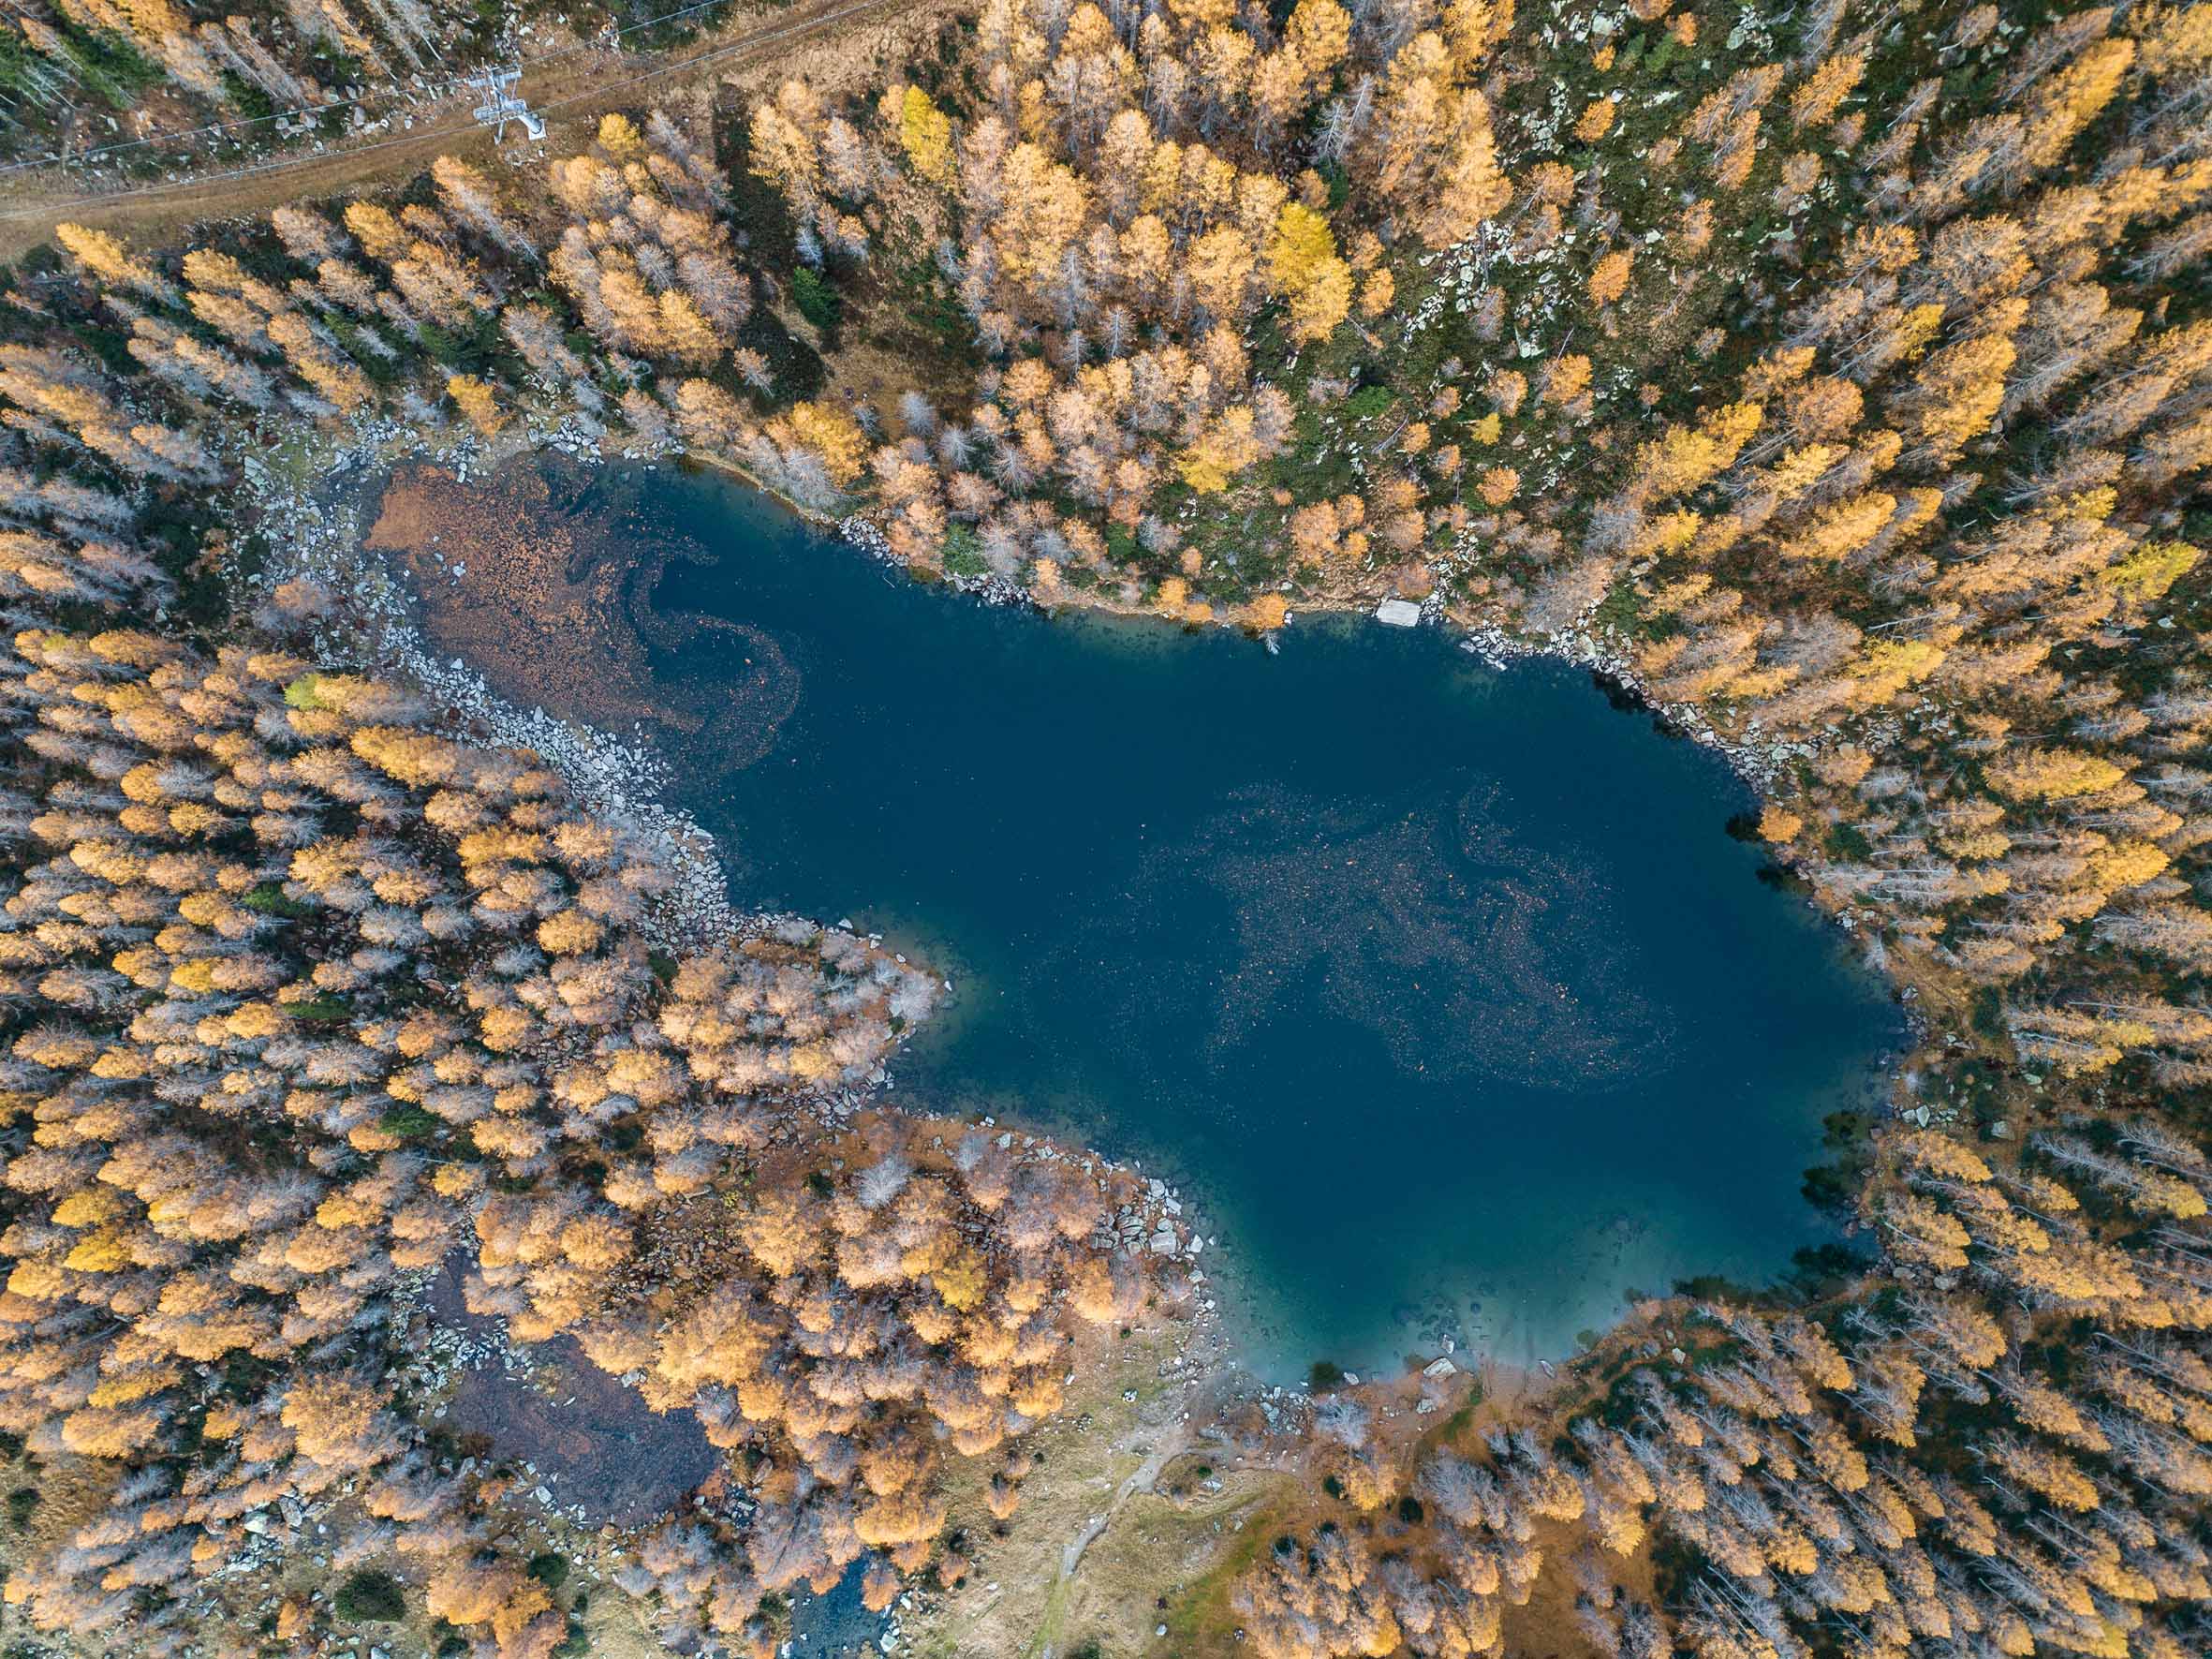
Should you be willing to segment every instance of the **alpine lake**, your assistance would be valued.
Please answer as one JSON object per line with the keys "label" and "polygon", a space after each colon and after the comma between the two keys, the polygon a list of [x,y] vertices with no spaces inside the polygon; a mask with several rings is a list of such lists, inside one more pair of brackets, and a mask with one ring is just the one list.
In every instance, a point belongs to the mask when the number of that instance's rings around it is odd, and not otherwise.
{"label": "alpine lake", "polygon": [[1874,1110],[1903,1026],[1884,988],[1806,902],[1762,878],[1761,850],[1725,831],[1754,801],[1718,755],[1664,733],[1578,669],[1541,660],[1490,667],[1445,630],[1302,614],[1269,645],[1230,630],[989,604],[890,569],[732,480],[678,468],[615,466],[572,480],[558,511],[622,546],[681,550],[645,562],[643,675],[690,719],[646,733],[674,774],[666,796],[716,836],[736,905],[848,922],[937,969],[954,989],[892,1062],[892,1099],[1091,1145],[1172,1184],[1208,1241],[1196,1263],[1246,1365],[1285,1384],[1322,1360],[1357,1371],[1453,1349],[1519,1367],[1565,1357],[1627,1303],[1698,1276],[1763,1285],[1842,1235],[1800,1192],[1831,1113]]}

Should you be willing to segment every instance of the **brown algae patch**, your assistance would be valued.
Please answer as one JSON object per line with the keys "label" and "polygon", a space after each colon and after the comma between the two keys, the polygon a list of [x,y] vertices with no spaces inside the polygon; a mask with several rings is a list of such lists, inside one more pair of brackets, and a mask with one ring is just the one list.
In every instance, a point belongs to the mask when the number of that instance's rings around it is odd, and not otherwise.
{"label": "brown algae patch", "polygon": [[[772,640],[739,623],[654,610],[650,596],[669,562],[706,558],[706,550],[589,498],[590,475],[523,461],[468,479],[431,463],[400,467],[385,489],[363,547],[390,556],[415,594],[418,626],[434,657],[464,659],[502,697],[568,720],[619,733],[642,726],[730,749],[738,764],[765,748],[797,701],[798,676]],[[655,674],[655,657],[713,643],[712,684],[694,675]]]}
{"label": "brown algae patch", "polygon": [[509,1344],[496,1316],[469,1313],[465,1303],[460,1258],[452,1258],[429,1283],[428,1306],[433,1318],[469,1338],[479,1357],[458,1370],[451,1394],[436,1415],[444,1429],[461,1437],[462,1448],[519,1470],[518,1495],[566,1514],[579,1526],[643,1526],[676,1509],[723,1469],[723,1460],[690,1411],[655,1412],[636,1390],[594,1364],[568,1334],[525,1348]]}

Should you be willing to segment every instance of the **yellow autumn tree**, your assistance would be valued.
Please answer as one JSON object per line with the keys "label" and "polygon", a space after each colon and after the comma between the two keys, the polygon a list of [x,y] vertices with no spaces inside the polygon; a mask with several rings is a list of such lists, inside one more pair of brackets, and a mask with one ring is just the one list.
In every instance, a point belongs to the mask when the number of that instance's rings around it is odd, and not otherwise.
{"label": "yellow autumn tree", "polygon": [[597,126],[596,137],[599,146],[618,162],[628,160],[638,156],[644,148],[643,141],[636,126],[626,116],[618,112],[609,112],[602,116]]}
{"label": "yellow autumn tree", "polygon": [[151,265],[131,254],[118,239],[105,232],[65,222],[54,226],[54,238],[86,274],[100,282],[123,286],[154,297],[173,297],[174,289]]}
{"label": "yellow autumn tree", "polygon": [[2096,575],[2097,585],[2118,598],[2123,604],[2140,612],[2162,599],[2177,581],[2196,567],[2203,557],[2202,550],[2186,541],[2146,542]]}
{"label": "yellow autumn tree", "polygon": [[1573,136],[1581,142],[1592,144],[1613,128],[1617,108],[1609,96],[1589,101],[1573,126]]}
{"label": "yellow autumn tree", "polygon": [[454,375],[448,379],[447,392],[470,423],[482,435],[491,436],[503,429],[508,419],[498,407],[492,388],[480,378],[467,375]]}
{"label": "yellow autumn tree", "polygon": [[1632,251],[1615,249],[1603,255],[1592,268],[1587,287],[1590,304],[1600,307],[1612,304],[1627,291],[1633,263]]}
{"label": "yellow autumn tree", "polygon": [[1184,481],[1198,494],[1217,494],[1226,489],[1232,475],[1261,457],[1256,437],[1254,414],[1250,407],[1239,406],[1224,411],[1177,460],[1177,469]]}
{"label": "yellow autumn tree", "polygon": [[848,414],[818,400],[797,403],[784,418],[784,424],[797,443],[819,457],[830,479],[841,488],[851,485],[862,474],[868,447],[866,437]]}
{"label": "yellow autumn tree", "polygon": [[909,84],[899,97],[896,125],[899,143],[915,171],[925,180],[948,190],[956,182],[950,121],[921,88]]}
{"label": "yellow autumn tree", "polygon": [[1988,782],[1999,792],[2016,800],[2051,800],[2093,793],[2109,788],[2125,777],[2121,769],[2102,757],[2076,749],[2038,748],[2011,752],[1990,763],[1983,770]]}
{"label": "yellow autumn tree", "polygon": [[1280,209],[1267,251],[1270,280],[1289,300],[1292,337],[1303,344],[1326,338],[1348,316],[1352,296],[1352,273],[1349,264],[1338,256],[1335,237],[1327,221],[1320,213],[1292,201]]}
{"label": "yellow autumn tree", "polygon": [[1760,405],[1747,401],[1706,412],[1694,427],[1671,425],[1660,438],[1639,449],[1633,492],[1642,498],[1658,499],[1685,493],[1707,481],[1733,461],[1759,424],[1764,411]]}

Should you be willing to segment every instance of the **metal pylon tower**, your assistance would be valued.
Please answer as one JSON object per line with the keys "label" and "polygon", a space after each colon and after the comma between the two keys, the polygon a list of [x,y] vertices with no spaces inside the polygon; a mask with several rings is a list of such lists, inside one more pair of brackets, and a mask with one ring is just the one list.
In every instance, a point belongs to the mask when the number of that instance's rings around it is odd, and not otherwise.
{"label": "metal pylon tower", "polygon": [[480,125],[494,127],[495,142],[503,141],[505,126],[509,120],[519,122],[531,141],[542,140],[546,131],[542,119],[528,109],[526,101],[512,92],[521,75],[520,68],[490,69],[465,79],[464,83],[483,91],[487,99],[472,112]]}

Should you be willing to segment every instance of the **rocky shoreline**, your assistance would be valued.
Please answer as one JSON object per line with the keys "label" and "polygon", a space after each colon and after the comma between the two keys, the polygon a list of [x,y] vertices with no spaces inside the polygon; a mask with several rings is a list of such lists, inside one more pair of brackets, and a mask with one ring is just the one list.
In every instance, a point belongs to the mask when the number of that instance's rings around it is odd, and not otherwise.
{"label": "rocky shoreline", "polygon": [[[266,524],[283,526],[264,569],[249,576],[234,570],[233,581],[252,606],[266,600],[286,582],[311,581],[337,598],[336,607],[310,630],[317,651],[377,665],[416,684],[444,706],[458,728],[506,745],[533,749],[564,776],[579,795],[623,818],[653,842],[676,882],[656,906],[648,927],[656,944],[677,951],[759,930],[758,919],[740,916],[729,903],[725,874],[712,838],[693,819],[660,799],[671,774],[638,733],[627,739],[503,698],[462,659],[436,657],[418,628],[408,598],[382,559],[365,552],[359,503],[333,499],[333,485],[369,487],[374,474],[410,460],[436,460],[464,482],[519,450],[489,451],[471,436],[442,444],[397,421],[380,420],[359,424],[349,441],[309,456],[302,468],[280,471],[250,452],[240,455],[244,502]],[[544,447],[597,458],[583,436],[562,428],[545,436]]]}
{"label": "rocky shoreline", "polygon": [[[571,420],[532,432],[514,431],[491,446],[470,434],[425,435],[391,421],[364,425],[350,443],[292,479],[245,458],[250,500],[293,530],[293,544],[256,582],[262,590],[295,576],[309,576],[344,591],[362,618],[353,641],[445,702],[459,720],[498,740],[536,749],[585,794],[627,816],[657,842],[679,879],[656,941],[674,950],[824,925],[794,916],[741,914],[729,901],[725,873],[711,835],[659,797],[671,776],[641,729],[627,739],[505,700],[462,659],[441,659],[428,649],[389,570],[361,548],[357,509],[327,506],[330,481],[389,468],[407,459],[435,460],[465,481],[533,452],[549,451],[585,466],[626,460],[656,465],[671,456],[619,449],[588,423]],[[1812,750],[1808,745],[1768,745],[1722,733],[1695,707],[1656,698],[1630,662],[1580,629],[1536,640],[1453,615],[1440,590],[1420,606],[1422,624],[1463,630],[1460,647],[1500,670],[1516,661],[1555,660],[1587,670],[1654,717],[1664,730],[1717,751],[1754,792],[1766,793],[1783,769]],[[1234,1290],[1197,1265],[1210,1240],[1187,1223],[1183,1198],[1164,1183],[1090,1154],[1091,1166],[1143,1178],[1145,1201],[1112,1218],[1114,1247],[1171,1263],[1194,1280],[1193,1313],[1219,1320]],[[894,1084],[890,1070],[880,1069],[862,1088],[825,1091],[806,1108],[825,1122],[843,1125],[877,1104]],[[906,570],[872,521],[856,512],[837,521],[793,509],[873,559]],[[1031,592],[1002,577],[947,576],[945,585],[986,603],[1048,610]],[[701,463],[761,489],[746,469],[717,457],[700,457]],[[1091,596],[1070,592],[1069,608],[1132,614]],[[1347,603],[1321,608],[1321,615],[1366,615]],[[1053,1145],[1043,1137],[1012,1133],[1023,1145]]]}
{"label": "rocky shoreline", "polygon": [[[381,558],[365,551],[360,502],[331,500],[331,484],[355,478],[365,490],[377,475],[407,461],[435,461],[465,482],[529,452],[551,451],[587,465],[654,457],[604,452],[590,428],[573,422],[489,446],[471,434],[443,434],[444,444],[394,420],[361,422],[349,442],[303,458],[306,464],[288,472],[247,452],[240,454],[246,504],[286,533],[266,567],[252,576],[233,572],[238,586],[257,604],[286,582],[307,579],[344,598],[343,606],[315,627],[314,645],[336,658],[364,658],[414,683],[442,704],[462,730],[538,753],[580,795],[627,820],[652,840],[677,881],[652,918],[652,941],[676,953],[725,942],[837,930],[881,951],[882,937],[789,913],[742,911],[732,905],[714,837],[690,816],[660,798],[672,774],[640,729],[627,739],[505,699],[464,659],[437,658],[421,635],[407,597]],[[1094,1152],[1069,1153],[1044,1136],[1001,1129],[1001,1145],[1035,1156],[1076,1162],[1112,1181],[1126,1178],[1143,1195],[1112,1217],[1114,1240],[1126,1252],[1194,1265],[1207,1242],[1186,1222],[1181,1198],[1165,1183]],[[881,1104],[894,1082],[888,1067],[878,1067],[863,1087],[817,1091],[806,1104],[818,1119],[835,1128]],[[888,550],[871,522],[853,514],[832,528],[864,553],[888,559]],[[1027,597],[1007,583],[1005,593],[977,594],[996,603],[1019,602]],[[1212,1315],[1216,1299],[1200,1296],[1193,1313]]]}

